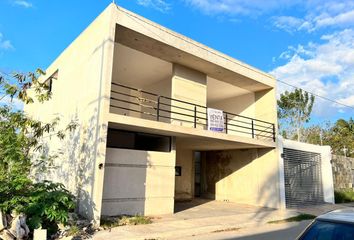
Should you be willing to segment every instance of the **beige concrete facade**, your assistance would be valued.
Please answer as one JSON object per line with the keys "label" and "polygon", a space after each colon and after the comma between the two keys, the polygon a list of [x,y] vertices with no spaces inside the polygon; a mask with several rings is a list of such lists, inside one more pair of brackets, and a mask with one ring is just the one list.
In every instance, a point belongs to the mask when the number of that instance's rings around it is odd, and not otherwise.
{"label": "beige concrete facade", "polygon": [[[53,98],[46,103],[26,106],[25,111],[35,118],[46,122],[60,115],[62,127],[72,120],[78,121],[79,127],[64,143],[51,139],[46,142],[50,152],[60,151],[65,152],[56,163],[57,168],[43,177],[64,183],[78,198],[79,213],[98,223],[102,215],[136,214],[155,215],[174,213],[174,200],[187,200],[195,197],[195,152],[200,152],[202,157],[202,190],[205,196],[218,200],[274,207],[280,207],[278,154],[274,137],[275,133],[265,135],[263,130],[272,131],[277,128],[275,81],[273,77],[254,68],[119,7],[112,3],[47,69],[48,76],[58,70],[58,79],[53,82]],[[141,133],[149,137],[171,137],[170,151],[147,150],[148,141],[141,143],[137,134],[129,147],[107,147],[107,133],[112,129],[133,133]],[[206,111],[209,107],[232,113],[225,122],[234,126],[223,132],[207,131]],[[175,176],[175,166],[182,168],[181,176]],[[162,95],[165,99],[163,111],[160,101]],[[157,113],[157,109],[163,112],[163,118]]]}
{"label": "beige concrete facade", "polygon": [[107,216],[115,216],[120,214],[141,215],[156,215],[167,214],[173,212],[174,187],[175,163],[175,150],[173,146],[171,152],[167,153],[148,151],[142,151],[122,149],[107,148],[105,170],[105,176],[103,190],[103,200],[102,215]]}

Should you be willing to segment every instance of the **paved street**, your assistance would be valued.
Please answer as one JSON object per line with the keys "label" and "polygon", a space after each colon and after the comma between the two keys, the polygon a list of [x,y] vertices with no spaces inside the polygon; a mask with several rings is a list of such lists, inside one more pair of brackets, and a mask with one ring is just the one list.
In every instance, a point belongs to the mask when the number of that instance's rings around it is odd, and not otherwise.
{"label": "paved street", "polygon": [[216,233],[212,233],[206,234],[190,237],[177,238],[175,239],[193,240],[197,239],[210,240],[294,240],[306,227],[311,221],[303,221],[301,222],[292,223],[284,224],[266,224],[266,225],[253,228],[246,228],[232,231],[228,231]]}

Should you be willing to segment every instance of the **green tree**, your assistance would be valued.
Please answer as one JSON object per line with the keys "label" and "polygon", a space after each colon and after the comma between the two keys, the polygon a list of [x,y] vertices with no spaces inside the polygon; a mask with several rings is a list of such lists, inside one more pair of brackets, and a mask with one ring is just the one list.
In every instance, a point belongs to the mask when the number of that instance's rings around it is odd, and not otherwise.
{"label": "green tree", "polygon": [[[63,140],[66,132],[76,129],[76,123],[72,122],[65,129],[57,130],[59,119],[57,118],[49,123],[45,123],[33,119],[26,115],[23,110],[15,108],[12,104],[2,103],[0,106],[0,210],[10,214],[13,210],[27,214],[30,228],[36,228],[41,226],[49,228],[59,222],[65,223],[68,218],[68,211],[74,209],[74,197],[65,189],[63,185],[47,181],[41,182],[34,182],[31,173],[33,169],[44,171],[53,158],[58,157],[49,155],[45,152],[41,140],[46,135],[54,135]],[[0,75],[0,100],[19,101],[29,105],[35,101],[43,102],[51,99],[51,93],[49,87],[46,83],[39,80],[40,76],[44,75],[44,71],[38,70],[34,73],[22,74],[17,73],[11,77]]]}
{"label": "green tree", "polygon": [[334,154],[341,155],[349,157],[354,157],[354,121],[351,117],[348,121],[341,119],[337,120],[335,124],[331,128],[329,131],[328,135],[328,139],[326,141],[327,144],[330,145]]}
{"label": "green tree", "polygon": [[279,128],[280,132],[284,137],[289,138],[296,139],[300,142],[302,138],[301,135],[305,123],[309,122],[315,99],[315,97],[307,92],[305,92],[300,89],[296,89],[292,92],[286,92],[280,95],[280,99],[277,101],[278,107]]}

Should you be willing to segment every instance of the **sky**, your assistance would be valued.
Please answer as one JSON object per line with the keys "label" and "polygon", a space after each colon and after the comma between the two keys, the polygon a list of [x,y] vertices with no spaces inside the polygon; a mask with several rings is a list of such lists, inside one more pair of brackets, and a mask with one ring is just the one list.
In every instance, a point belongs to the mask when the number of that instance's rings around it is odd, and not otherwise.
{"label": "sky", "polygon": [[[316,97],[311,123],[322,123],[340,118],[347,119],[354,115],[354,1],[312,0],[167,0],[117,0],[117,4],[162,25],[275,76],[277,80],[293,85],[352,107],[345,107]],[[7,73],[18,71],[25,72],[34,70],[38,67],[45,69],[112,1],[106,0],[60,0],[0,0],[0,71]],[[278,95],[284,91],[294,89],[278,81]]]}

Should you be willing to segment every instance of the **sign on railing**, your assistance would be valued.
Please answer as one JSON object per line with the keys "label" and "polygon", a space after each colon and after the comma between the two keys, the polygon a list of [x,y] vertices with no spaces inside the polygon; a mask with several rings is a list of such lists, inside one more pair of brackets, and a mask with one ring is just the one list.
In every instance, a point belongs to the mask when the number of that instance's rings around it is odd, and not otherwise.
{"label": "sign on railing", "polygon": [[221,110],[210,108],[207,109],[208,119],[208,130],[213,131],[219,132],[223,132],[224,130],[224,115],[222,110]]}

